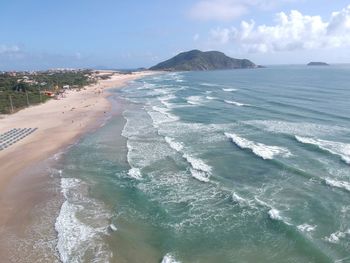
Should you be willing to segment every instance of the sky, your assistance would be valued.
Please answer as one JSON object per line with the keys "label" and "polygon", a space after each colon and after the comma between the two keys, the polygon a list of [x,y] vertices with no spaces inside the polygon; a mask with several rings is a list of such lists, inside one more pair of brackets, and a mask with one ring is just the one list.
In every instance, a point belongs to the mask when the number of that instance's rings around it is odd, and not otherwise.
{"label": "sky", "polygon": [[232,57],[239,58],[247,58],[258,64],[266,65],[281,64],[302,64],[312,61],[324,61],[330,63],[350,63],[350,1],[338,0],[158,0],[62,0],[58,1],[38,0],[0,0],[0,70],[30,70],[54,68],[94,68],[98,67],[115,68],[128,68],[149,67],[173,56],[180,52],[196,49],[221,51]]}

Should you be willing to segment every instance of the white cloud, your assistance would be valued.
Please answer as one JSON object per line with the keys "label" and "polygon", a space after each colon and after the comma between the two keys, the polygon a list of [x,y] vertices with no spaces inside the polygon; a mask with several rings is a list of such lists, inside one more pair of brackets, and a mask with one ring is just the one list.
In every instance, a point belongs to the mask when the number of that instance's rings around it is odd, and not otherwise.
{"label": "white cloud", "polygon": [[329,48],[346,47],[350,46],[350,5],[338,12],[333,12],[329,21],[325,21],[319,16],[310,16],[304,15],[298,11],[294,10],[288,14],[281,12],[276,15],[275,25],[270,26],[264,25],[256,25],[254,21],[242,21],[239,28],[232,27],[230,28],[218,28],[210,31],[211,39],[218,43],[224,44],[233,43],[241,47],[246,51],[251,52],[261,52],[261,53],[277,51],[307,50],[312,49]]}
{"label": "white cloud", "polygon": [[9,46],[9,45],[0,44],[0,55],[7,54],[11,54],[20,52],[20,48],[18,46],[14,45]]}
{"label": "white cloud", "polygon": [[264,10],[270,9],[282,3],[287,2],[293,2],[299,0],[201,0],[196,3],[191,9],[189,13],[192,18],[199,20],[210,20],[227,21],[235,19],[249,12],[249,9],[253,7],[258,8]]}

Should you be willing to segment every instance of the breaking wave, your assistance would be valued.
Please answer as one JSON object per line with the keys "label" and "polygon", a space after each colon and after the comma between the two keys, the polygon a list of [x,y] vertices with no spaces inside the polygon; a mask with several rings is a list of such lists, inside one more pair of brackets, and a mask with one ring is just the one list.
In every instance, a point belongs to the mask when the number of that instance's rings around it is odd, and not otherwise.
{"label": "breaking wave", "polygon": [[268,215],[268,216],[271,220],[280,221],[289,226],[293,225],[287,221],[287,219],[282,216],[281,215],[280,211],[272,206],[256,197],[255,198],[256,202],[260,205],[268,209],[267,213]]}
{"label": "breaking wave", "polygon": [[165,140],[169,145],[170,147],[178,152],[181,152],[183,150],[183,146],[182,143],[177,142],[172,138],[166,136],[165,139]]}
{"label": "breaking wave", "polygon": [[168,122],[172,122],[180,120],[180,118],[170,112],[169,113],[169,109],[161,107],[156,106],[152,106],[153,113],[152,111],[147,111],[151,118],[152,118],[154,126],[157,127],[160,125],[160,124]]}
{"label": "breaking wave", "polygon": [[329,141],[325,140],[317,139],[295,135],[295,139],[301,143],[313,145],[332,154],[339,156],[345,163],[350,164],[350,144],[343,143],[339,142]]}
{"label": "breaking wave", "polygon": [[176,260],[174,256],[169,253],[167,253],[163,258],[161,262],[162,263],[181,263],[181,262]]}
{"label": "breaking wave", "polygon": [[292,155],[291,154],[288,149],[282,147],[265,145],[265,144],[253,142],[232,133],[225,133],[226,137],[232,140],[232,142],[236,144],[239,148],[243,149],[247,149],[251,150],[254,154],[260,157],[265,160],[268,159],[272,159],[276,156],[288,157]]}
{"label": "breaking wave", "polygon": [[193,105],[201,105],[203,101],[202,97],[200,96],[191,96],[187,97],[187,103]]}
{"label": "breaking wave", "polygon": [[64,196],[65,200],[61,207],[60,213],[56,220],[55,227],[58,234],[57,250],[63,263],[70,262],[76,263],[83,262],[87,255],[94,255],[93,262],[109,262],[111,258],[111,253],[109,248],[103,238],[107,235],[107,231],[109,224],[110,215],[98,201],[86,197],[87,186],[81,180],[72,178],[61,178],[61,190]]}
{"label": "breaking wave", "polygon": [[325,240],[331,243],[338,244],[340,240],[344,238],[348,235],[350,235],[350,229],[348,229],[348,230],[344,232],[340,231],[339,231],[332,233],[329,237],[325,237]]}
{"label": "breaking wave", "polygon": [[212,167],[208,165],[202,160],[198,158],[196,158],[187,153],[184,153],[184,147],[182,143],[176,141],[172,138],[171,138],[167,136],[166,135],[165,140],[169,145],[171,148],[178,152],[182,154],[182,156],[191,166],[190,171],[192,176],[196,179],[203,182],[209,182],[210,174],[211,176]]}
{"label": "breaking wave", "polygon": [[274,133],[281,133],[290,135],[307,136],[319,136],[326,135],[343,134],[347,134],[350,129],[339,126],[324,125],[322,124],[306,122],[292,122],[272,120],[251,120],[249,121],[244,121],[243,123]]}
{"label": "breaking wave", "polygon": [[234,101],[228,100],[224,100],[225,103],[234,105],[239,107],[244,106],[249,106],[249,104],[246,104]]}
{"label": "breaking wave", "polygon": [[326,184],[330,186],[339,188],[344,189],[350,192],[350,183],[345,181],[340,181],[328,178],[325,179]]}
{"label": "breaking wave", "polygon": [[134,167],[130,169],[129,168],[128,175],[131,177],[135,179],[142,179],[142,177],[141,170],[138,168],[134,168]]}
{"label": "breaking wave", "polygon": [[283,219],[280,214],[280,213],[281,212],[276,209],[273,208],[269,210],[268,213],[268,214],[271,219],[276,220],[283,221]]}
{"label": "breaking wave", "polygon": [[223,88],[222,90],[226,92],[230,92],[237,91],[237,89],[231,88]]}
{"label": "breaking wave", "polygon": [[297,228],[302,232],[311,232],[315,230],[316,229],[316,225],[302,224],[303,225],[298,225]]}

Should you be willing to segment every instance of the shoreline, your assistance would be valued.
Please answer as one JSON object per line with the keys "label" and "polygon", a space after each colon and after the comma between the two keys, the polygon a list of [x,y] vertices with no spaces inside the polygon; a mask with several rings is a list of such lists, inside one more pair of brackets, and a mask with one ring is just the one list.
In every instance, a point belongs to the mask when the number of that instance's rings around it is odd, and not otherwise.
{"label": "shoreline", "polygon": [[[111,103],[108,98],[111,94],[107,90],[111,88],[122,88],[130,81],[157,73],[144,71],[131,74],[115,74],[109,79],[100,81],[96,84],[85,87],[80,91],[70,90],[66,97],[60,100],[51,100],[46,103],[29,107],[0,119],[0,134],[14,128],[38,128],[36,131],[8,148],[0,152],[0,257],[6,262],[12,262],[14,258],[17,260],[29,260],[25,254],[25,250],[21,252],[11,247],[17,243],[32,241],[28,235],[32,235],[35,221],[41,221],[32,213],[39,207],[50,204],[52,212],[57,209],[58,214],[62,197],[57,180],[52,180],[52,175],[48,174],[49,163],[57,161],[54,157],[59,151],[64,151],[76,142],[82,136],[93,129],[98,128],[111,112]],[[51,255],[50,261],[58,261],[57,255]],[[42,260],[48,259],[45,255],[37,256]],[[50,225],[54,232],[54,221]],[[22,254],[22,259],[16,253]]]}

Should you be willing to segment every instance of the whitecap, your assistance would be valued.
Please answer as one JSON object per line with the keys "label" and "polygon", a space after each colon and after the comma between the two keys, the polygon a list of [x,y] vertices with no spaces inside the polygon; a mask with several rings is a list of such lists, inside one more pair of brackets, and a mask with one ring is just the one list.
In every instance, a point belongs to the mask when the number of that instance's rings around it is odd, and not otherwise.
{"label": "whitecap", "polygon": [[251,125],[260,129],[263,129],[269,132],[277,133],[281,133],[293,135],[306,136],[320,136],[325,135],[344,134],[349,132],[348,128],[332,125],[326,125],[314,123],[302,122],[292,122],[269,120],[252,120],[250,121],[245,121],[242,123],[246,124]]}
{"label": "whitecap", "polygon": [[145,112],[140,113],[139,111],[133,111],[127,110],[123,112],[123,117],[125,118],[126,122],[123,128],[121,135],[126,138],[139,137],[143,135],[146,135],[151,132],[150,128],[154,129],[153,128],[150,124],[149,114]]}
{"label": "whitecap", "polygon": [[181,152],[183,149],[183,144],[179,142],[177,142],[172,138],[166,136],[165,139],[165,140],[169,145],[170,147],[178,152]]}
{"label": "whitecap", "polygon": [[264,159],[264,160],[268,159],[272,159],[276,156],[288,157],[292,155],[291,154],[288,149],[282,147],[265,145],[265,144],[253,142],[232,133],[225,133],[225,136],[230,139],[239,147],[242,149],[249,149],[256,155]]}
{"label": "whitecap", "polygon": [[305,223],[305,224],[298,225],[297,228],[302,232],[311,232],[315,230],[317,226],[315,225],[310,225]]}
{"label": "whitecap", "polygon": [[240,107],[245,106],[249,106],[249,104],[246,104],[230,100],[224,100],[225,103],[234,105]]}
{"label": "whitecap", "polygon": [[113,224],[110,224],[109,227],[113,232],[117,231],[117,227]]}
{"label": "whitecap", "polygon": [[209,179],[208,174],[207,174],[204,172],[199,170],[193,169],[191,167],[190,171],[192,176],[196,179],[203,182],[209,182]]}
{"label": "whitecap", "polygon": [[204,86],[213,87],[219,86],[221,85],[210,83],[201,83],[200,85]]}
{"label": "whitecap", "polygon": [[210,173],[212,168],[208,165],[202,160],[194,157],[188,154],[184,154],[183,156],[191,165],[194,169],[200,171],[208,173]]}
{"label": "whitecap", "polygon": [[181,262],[176,260],[174,256],[169,253],[167,253],[163,258],[161,262],[162,263],[181,263]]}
{"label": "whitecap", "polygon": [[166,115],[168,114],[168,109],[156,106],[152,106],[152,108],[153,110],[163,114]]}
{"label": "whitecap", "polygon": [[143,85],[142,86],[137,88],[137,90],[143,90],[152,89],[156,87],[156,85],[151,83],[143,82]]}
{"label": "whitecap", "polygon": [[190,97],[186,97],[188,98],[186,99],[189,104],[194,105],[201,105],[203,101],[201,96],[188,96]]}
{"label": "whitecap", "polygon": [[[157,129],[160,124],[168,122],[172,122],[180,120],[181,119],[177,116],[169,112],[169,109],[161,107],[156,106],[152,106],[152,108],[153,112],[148,110],[147,112],[150,116],[152,119],[153,123]],[[154,114],[155,112],[161,114]]]}
{"label": "whitecap", "polygon": [[[75,188],[80,185],[81,181],[80,179],[74,178],[61,178],[61,191],[66,199],[67,197],[68,199],[68,194],[71,189]],[[62,175],[62,170],[59,170],[60,175]]]}
{"label": "whitecap", "polygon": [[280,214],[280,213],[281,212],[276,209],[273,208],[269,210],[268,213],[269,217],[274,220],[276,220],[283,221],[283,220]]}
{"label": "whitecap", "polygon": [[235,192],[234,193],[233,191],[232,196],[233,201],[237,203],[242,206],[248,204],[248,201],[242,197],[240,196]]}
{"label": "whitecap", "polygon": [[257,197],[255,195],[254,199],[258,202],[257,203],[265,207],[271,208],[271,206]]}
{"label": "whitecap", "polygon": [[170,95],[163,96],[158,98],[159,100],[166,108],[171,109],[173,106],[173,104],[168,101],[172,100],[177,98],[176,97],[174,94],[168,94]]}
{"label": "whitecap", "polygon": [[[58,234],[57,248],[62,262],[70,262],[80,244],[83,242],[92,238],[94,234],[94,230],[90,227],[83,224],[74,216],[79,211],[77,206],[71,204],[65,200],[61,207],[59,215],[56,219],[55,228]],[[74,256],[79,258],[79,256]]]}
{"label": "whitecap", "polygon": [[326,184],[330,186],[339,188],[344,189],[350,192],[350,183],[345,181],[340,181],[329,178],[326,178],[325,180]]}
{"label": "whitecap", "polygon": [[170,137],[166,136],[165,135],[165,140],[171,148],[178,152],[182,154],[182,156],[191,166],[190,171],[192,176],[196,179],[203,182],[209,182],[209,180],[211,173],[212,167],[208,165],[202,160],[198,158],[196,158],[187,153],[184,153],[184,145],[180,142],[174,141],[176,140]]}
{"label": "whitecap", "polygon": [[163,105],[169,109],[173,107],[173,104],[168,102],[168,100],[160,100],[160,101]]}
{"label": "whitecap", "polygon": [[[98,258],[104,262],[108,262],[110,258],[110,251],[106,244],[104,243],[102,238],[108,227],[107,223],[109,215],[99,203],[95,200],[87,198],[82,191],[84,185],[81,180],[73,178],[61,178],[61,190],[66,200],[62,204],[60,211],[55,223],[55,229],[57,232],[57,249],[59,253],[61,261],[64,263],[69,262],[75,263],[82,262],[85,254],[94,251]],[[85,213],[89,214],[89,222],[93,222],[93,225],[84,222],[84,217],[78,219],[77,215],[82,213],[85,214]]]}
{"label": "whitecap", "polygon": [[141,170],[138,168],[134,168],[134,167],[130,169],[129,168],[128,175],[131,177],[135,179],[139,179],[138,180],[142,179],[142,177]]}
{"label": "whitecap", "polygon": [[237,89],[231,88],[223,88],[222,90],[226,92],[230,92],[237,91]]}
{"label": "whitecap", "polygon": [[[128,139],[127,144],[128,149],[127,158],[129,164],[131,168],[143,168],[161,160],[162,160],[171,154],[171,151],[164,142],[160,139],[153,139],[150,141],[144,141],[137,139]],[[134,174],[136,179],[139,177],[137,169]]]}
{"label": "whitecap", "polygon": [[304,137],[296,135],[295,136],[296,140],[302,143],[306,144],[310,144],[315,146],[332,154],[339,156],[345,163],[350,164],[350,144],[339,142],[316,139],[308,137]]}
{"label": "whitecap", "polygon": [[347,234],[350,234],[350,229],[345,232],[339,231],[332,233],[329,237],[325,237],[325,240],[331,243],[337,244],[338,242],[339,244],[340,239],[345,238]]}

